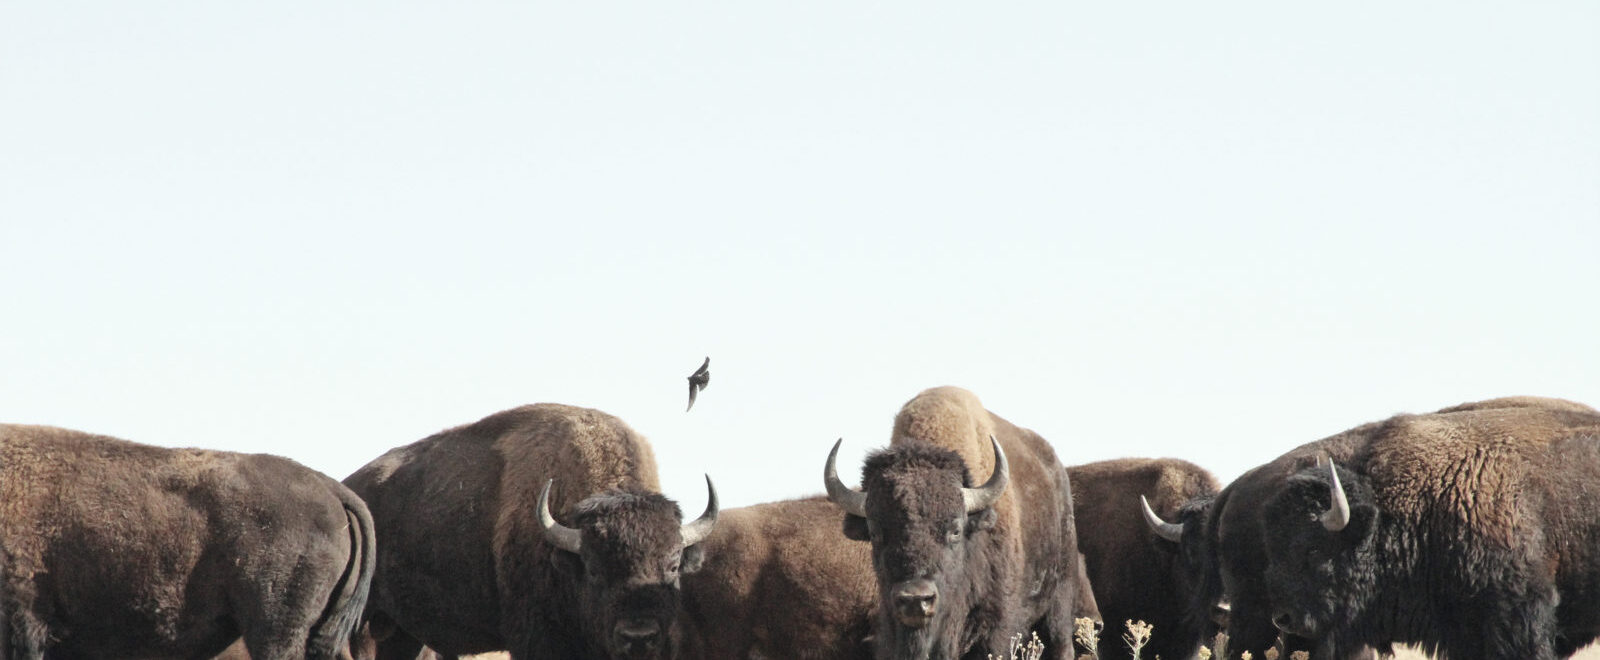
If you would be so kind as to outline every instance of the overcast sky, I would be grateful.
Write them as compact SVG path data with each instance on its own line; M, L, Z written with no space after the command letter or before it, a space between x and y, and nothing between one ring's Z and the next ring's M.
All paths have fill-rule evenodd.
M851 484L863 453L886 443L897 407L926 386L964 385L999 415L1044 434L1067 464L1124 456L1183 456L1228 479L1297 445L1373 419L1505 394L1541 394L1600 404L1600 7L1596 2L1092 3L798 3L74 2L19 0L0 5L0 420L62 426L156 444L282 454L340 478L390 448L519 404L548 401L594 407L619 416L654 442L666 492L698 512L707 471L730 506L819 492L827 448L841 436ZM710 355L712 383L687 415L685 377Z

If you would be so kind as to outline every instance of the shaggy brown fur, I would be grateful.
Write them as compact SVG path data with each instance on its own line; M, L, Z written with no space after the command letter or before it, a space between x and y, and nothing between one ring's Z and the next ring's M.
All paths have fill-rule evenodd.
M855 524L855 538L865 538L863 527L879 529L882 536L873 540L880 604L876 633L880 658L918 655L922 646L936 658L990 653L1003 657L1012 635L1036 630L1045 643L1048 658L1071 658L1077 593L1077 545L1069 480L1052 447L1034 432L1016 426L986 410L975 395L956 386L928 389L907 402L896 416L889 449L870 457L862 473L870 524L846 522L847 534ZM919 631L905 627L891 614L890 588L927 570L940 582L940 609L933 624ZM988 480L995 467L990 435L998 440L1010 463L1011 483L997 503L986 511L964 516L959 490ZM933 550L945 544L945 519L966 520L959 552ZM934 555L942 552L961 565L941 565ZM919 640L919 635L939 635L938 640Z
M1415 643L1460 659L1541 660L1567 656L1600 635L1600 496L1600 413L1574 409L1567 401L1548 406L1458 407L1430 415L1401 415L1376 425L1350 463L1338 466L1352 514L1348 526L1330 533L1308 516L1327 510L1331 483L1326 470L1311 469L1295 474L1265 507L1263 520L1269 560L1266 579L1281 627L1309 631L1335 652L1359 644Z
M1344 467L1366 462L1356 456L1366 451L1370 440L1394 421L1369 423L1332 436L1294 448L1273 461L1244 473L1207 504L1204 518L1188 523L1201 529L1184 531L1185 553L1199 558L1204 581L1191 605L1191 616L1200 618L1227 595L1231 608L1228 628L1230 659L1248 651L1258 658L1278 640L1279 632L1272 622L1274 608L1264 578L1268 563L1260 520L1265 503L1281 491L1290 477L1316 465L1319 460L1330 459ZM1583 425L1584 418L1595 413L1591 408L1570 401L1535 397L1511 397L1459 404L1434 414L1443 414L1525 409L1538 415L1569 420L1569 424ZM1285 633L1283 641L1286 651L1315 650L1316 641ZM1347 649L1341 657L1374 657L1372 649Z
M723 511L714 534L705 542L707 559L702 571L684 578L684 607L702 641L704 660L744 660L751 657L772 660L865 660L872 655L866 637L871 634L872 616L878 602L868 546L847 539L839 532L838 509L824 496L762 504Z
M653 493L659 490L654 454L646 440L617 418L596 410L555 404L536 404L508 410L390 451L348 477L345 483L369 501L381 541L370 612L371 635L381 639L378 658L413 658L423 642L440 653L464 655L508 648L514 658L603 657L616 618L647 608L670 634L676 606L681 514L673 503ZM559 522L582 531L583 558L551 547L544 541L536 507L541 489L552 477L551 510ZM694 570L699 548L683 552L683 572ZM606 599L625 594L631 604L623 606ZM655 587L623 588L624 579ZM586 570L605 578L585 579Z
M339 658L366 601L373 565L371 518L361 500L333 480L282 457L189 449L166 449L51 427L4 425L0 427L0 547L5 558L3 608L9 615L7 657L36 660L46 658L204 657L218 653L241 636L257 660Z
M1187 608L1199 579L1194 567L1183 563L1177 544L1162 539L1150 530L1140 509L1139 496L1147 496L1152 508L1166 520L1179 520L1178 511L1193 498L1214 495L1221 486L1209 472L1189 462L1170 458L1124 458L1069 467L1079 547L1086 559L1087 573L1102 615L1116 627L1129 620L1151 623L1155 632L1142 654L1149 657L1188 658L1215 632L1209 620L1188 621ZM1131 651L1118 635L1104 635L1098 652L1101 660L1131 658Z

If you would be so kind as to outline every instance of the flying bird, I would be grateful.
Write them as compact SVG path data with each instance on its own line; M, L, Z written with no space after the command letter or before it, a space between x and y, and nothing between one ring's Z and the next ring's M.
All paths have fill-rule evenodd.
M692 409L699 391L704 389L709 383L710 376L709 367L709 357L706 357L702 365L692 374L687 378L689 386L689 394L687 411Z

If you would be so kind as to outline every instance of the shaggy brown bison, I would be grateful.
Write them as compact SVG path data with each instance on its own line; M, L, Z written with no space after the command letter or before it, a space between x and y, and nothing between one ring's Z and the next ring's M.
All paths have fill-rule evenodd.
M167 449L52 427L0 425L0 547L5 558L3 599L8 658L187 658L215 656L240 636L256 660L325 659L340 657L364 606L373 569L373 526L363 502L337 482L285 458L193 449Z
M718 519L714 489L704 515L684 526L678 506L659 493L656 465L648 442L619 419L596 410L555 404L536 404L504 411L387 452L347 478L345 483L369 502L379 539L378 565L368 610L369 634L378 641L377 656L386 660L413 659L423 643L444 655L463 655L505 649L517 660L581 658L671 658L677 653L681 632L677 624L680 576L700 567L702 542Z
M1427 415L1401 415L1364 429L1357 450L1347 460L1298 470L1265 502L1262 521L1267 561L1265 583L1278 628L1320 641L1319 654L1335 654L1364 644L1386 649L1392 643L1415 644L1457 660L1550 660L1567 657L1600 636L1600 466L1600 412L1559 407L1464 408Z
M971 392L950 386L925 390L904 405L896 418L890 447L868 456L863 469L863 492L850 489L838 479L835 465L838 443L828 457L824 477L830 498L845 511L844 535L870 543L880 602L875 631L877 658L954 659L970 654L1004 656L1012 634L1038 631L1051 658L1071 658L1078 579L1070 481L1050 445L1037 435L988 412ZM974 474L988 475L983 485L974 487Z
M873 657L868 638L877 604L875 582L867 546L846 539L840 532L837 507L822 496L724 510L714 532L704 543L707 559L700 571L683 579L684 613L698 632L704 660L803 660L807 659L864 660Z
M1209 617L1197 620L1187 616L1188 605L1199 582L1197 568L1181 560L1175 526L1148 528L1141 509L1141 498L1146 498L1157 514L1173 519L1193 499L1214 495L1221 487L1210 473L1192 463L1177 459L1125 458L1067 467L1070 477L1079 548L1085 558L1088 577L1102 616L1118 628L1126 620L1145 621L1153 626L1154 633L1142 652L1143 656L1179 659L1191 657L1217 628ZM1131 659L1131 652L1119 634L1102 636L1098 651L1101 660Z
M1201 565L1203 582L1191 606L1194 612L1207 612L1226 596L1230 603L1228 658L1238 658L1245 650L1260 658L1280 634L1273 620L1277 615L1289 629L1282 634L1285 650L1317 651L1315 658L1375 657L1372 648L1364 649L1339 626L1325 625L1313 628L1294 621L1290 603L1278 603L1267 584L1266 505L1288 489L1290 480L1300 474L1299 482L1317 478L1305 472L1328 461L1360 471L1374 438L1392 431L1392 420L1370 423L1296 448L1271 462L1244 473L1203 506L1203 514L1182 522L1183 553ZM1593 409L1569 401L1532 397L1512 397L1465 404L1422 416L1402 416L1394 419L1433 418L1463 414L1457 419L1468 420L1479 414L1543 419L1562 428L1583 428L1596 414ZM1481 474L1493 480L1501 473L1465 471L1462 475ZM1479 552L1476 545L1462 545L1461 551ZM1312 474L1327 474L1326 465ZM1333 566L1323 563L1317 570ZM1393 521L1385 515L1379 521Z

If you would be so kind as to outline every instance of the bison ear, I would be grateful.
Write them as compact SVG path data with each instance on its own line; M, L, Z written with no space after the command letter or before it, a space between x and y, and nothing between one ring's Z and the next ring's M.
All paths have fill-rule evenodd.
M979 531L986 531L992 528L995 524L997 518L997 514L992 507L988 507L967 516L965 534L969 536Z
M558 549L552 549L550 556L550 561L562 576L570 580L577 580L583 578L584 570L582 558L577 554Z
M680 572L683 574L689 574L700 570L704 562L705 557L705 553L703 549L703 544L695 544L683 549L681 557Z
M1341 541L1351 547L1361 547L1366 545L1372 537L1376 529L1377 517L1377 508L1370 504L1357 504L1352 507L1350 521L1345 528L1337 532Z
M870 541L870 535L866 519L862 517L848 514L846 514L844 518L842 530L845 537L852 540L859 541Z

